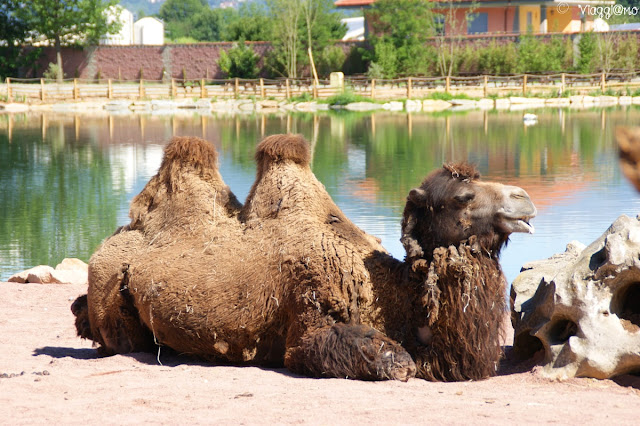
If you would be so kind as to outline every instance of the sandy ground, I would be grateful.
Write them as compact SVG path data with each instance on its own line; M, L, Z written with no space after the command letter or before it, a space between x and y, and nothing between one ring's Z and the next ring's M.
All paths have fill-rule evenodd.
M631 376L616 380L573 379L563 382L548 381L529 371L509 374L510 368L497 377L480 382L434 383L413 379L408 382L363 382L341 379L314 379L295 376L282 369L264 369L252 367L213 366L161 353L158 362L156 354L137 354L99 358L89 342L76 337L70 306L75 297L87 291L84 286L0 283L0 424L127 424L147 422L158 424L363 424L491 424L513 422L528 424L638 424L640 409L640 378Z

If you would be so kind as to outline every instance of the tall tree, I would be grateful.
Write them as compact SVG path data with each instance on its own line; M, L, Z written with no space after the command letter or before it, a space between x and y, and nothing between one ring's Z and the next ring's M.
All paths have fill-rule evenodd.
M2 78L14 75L19 67L21 62L21 58L22 44L27 35L27 27L24 22L17 17L16 13L21 4L16 0L4 0L0 5L0 77Z
M308 63L307 49L311 47L314 53L322 51L332 39L340 39L346 32L346 27L340 22L341 14L331 11L333 4L331 0L267 0L267 6L271 19L276 23L271 41L274 48L271 65L273 71L293 78L297 77L301 68Z
M15 14L31 29L33 37L42 36L55 44L58 72L57 78L60 82L64 75L63 71L61 47L65 45L76 44L95 44L103 34L118 32L121 24L116 21L109 23L107 15L107 9L118 4L118 0L32 0L20 3L20 7Z
M165 22L167 30L171 39L175 40L182 37L192 36L191 32L193 27L192 20L196 17L206 12L210 8L205 0L166 0L161 7L158 16Z
M367 59L371 60L373 68L378 68L386 78L393 78L398 73L410 74L425 73L434 61L434 53L427 47L427 39L435 35L437 27L437 18L433 11L432 2L424 0L377 0L366 16L372 26L372 34L370 38L374 53Z

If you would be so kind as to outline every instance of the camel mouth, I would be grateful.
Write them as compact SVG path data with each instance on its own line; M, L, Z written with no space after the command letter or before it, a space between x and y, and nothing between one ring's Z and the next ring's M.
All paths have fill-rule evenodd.
M534 234L535 230L534 226L529 223L532 217L528 216L527 217L515 218L508 220L507 225L511 233L523 233Z

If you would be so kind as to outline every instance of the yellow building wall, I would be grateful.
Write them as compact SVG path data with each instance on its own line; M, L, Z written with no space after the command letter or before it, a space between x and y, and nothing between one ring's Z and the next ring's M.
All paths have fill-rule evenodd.
M519 19L520 33L526 33L530 31L534 33L540 33L540 6L519 6ZM531 23L529 29L529 23L527 17L530 12L531 16Z
M565 13L559 13L556 7L548 7L547 10L547 32L572 32L572 18L573 12L574 11L570 10Z

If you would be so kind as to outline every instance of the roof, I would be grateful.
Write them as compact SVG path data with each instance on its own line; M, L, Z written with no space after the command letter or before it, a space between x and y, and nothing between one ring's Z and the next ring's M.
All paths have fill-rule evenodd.
M468 7L472 5L477 5L482 4L486 7L495 7L516 6L520 4L529 5L541 4L550 6L554 6L561 4L568 4L573 6L584 5L611 5L616 2L612 0L459 0L454 2L454 7ZM334 7L351 8L371 6L376 0L337 0L334 4ZM449 0L432 0L443 3Z

